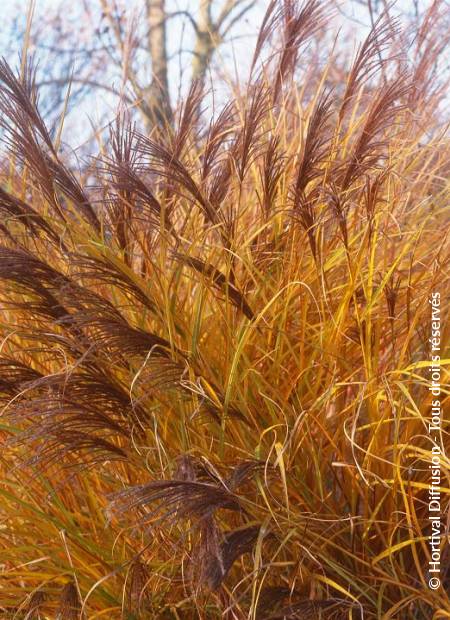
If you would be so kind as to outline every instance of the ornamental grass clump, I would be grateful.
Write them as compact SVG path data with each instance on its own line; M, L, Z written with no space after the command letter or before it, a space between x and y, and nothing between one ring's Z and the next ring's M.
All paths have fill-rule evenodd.
M271 2L257 39L249 84L216 111L207 110L201 85L193 85L172 128L143 135L125 114L116 118L98 156L77 171L63 155L40 115L32 63L26 61L19 76L3 61L0 65L0 110L4 156L0 187L1 407L0 608L2 618L322 619L433 619L450 617L448 532L449 462L448 422L443 412L439 436L441 479L441 588L429 589L430 532L428 486L434 441L427 430L434 397L429 389L431 295L440 298L441 412L448 405L448 247L450 142L441 118L446 85L435 72L442 49L436 30L444 8L435 2L409 51L399 24L384 13L355 53L344 78L333 87L334 50L323 64L299 68L310 40L332 24L326 2Z

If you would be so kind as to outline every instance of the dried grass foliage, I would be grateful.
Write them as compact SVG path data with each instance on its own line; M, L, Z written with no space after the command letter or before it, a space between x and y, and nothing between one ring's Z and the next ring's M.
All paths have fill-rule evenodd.
M427 479L431 446L425 431L431 405L426 376L430 291L441 290L444 341L448 333L448 290L449 141L434 115L446 85L439 90L433 70L443 49L436 29L443 6L436 2L421 29L414 62L400 61L401 26L383 15L358 50L341 89L326 85L327 67L316 67L307 90L298 85L296 70L305 45L331 20L326 2L271 2L257 40L250 84L207 123L200 107L203 94L197 84L191 89L172 132L146 136L122 116L111 129L108 145L82 175L71 169L57 149L39 111L32 62L18 78L5 62L0 63L0 122L8 158L2 174L0 240L1 317L0 386L2 445L0 607L5 618L223 618L265 620L283 618L439 618L450 614L447 572L441 591L427 590ZM444 509L448 508L449 459L442 457ZM443 408L448 404L448 363L442 355ZM262 61L263 51L277 35L282 47ZM442 446L448 448L448 422L443 418Z

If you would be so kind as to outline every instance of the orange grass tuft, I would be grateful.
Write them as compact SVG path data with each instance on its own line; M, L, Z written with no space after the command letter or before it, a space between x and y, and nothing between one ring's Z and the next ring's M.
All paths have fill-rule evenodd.
M443 47L437 44L438 2L426 19L414 59L399 54L400 26L383 15L357 53L344 85L326 86L331 63L309 72L307 89L296 77L303 48L329 20L326 2L271 2L256 45L250 85L207 124L199 85L192 87L173 132L144 136L125 118L117 119L103 152L86 171L77 174L61 157L39 113L31 63L18 79L4 61L0 66L1 137L10 155L0 187L0 237L1 321L0 382L2 454L0 492L0 608L2 618L216 618L265 620L283 618L433 619L450 617L448 531L450 480L448 421L443 415L441 432L442 588L428 589L429 544L428 495L432 442L427 432L433 398L429 390L430 294L440 292L442 347L449 335L448 304L449 140L436 110L443 94L433 70ZM448 406L448 354L441 350L442 411ZM263 58L263 51L277 34L282 47Z

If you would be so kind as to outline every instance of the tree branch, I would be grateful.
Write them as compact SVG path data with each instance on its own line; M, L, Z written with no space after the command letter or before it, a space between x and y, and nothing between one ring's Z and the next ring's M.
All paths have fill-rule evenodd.
M256 4L258 0L253 0L233 17L227 25L222 32L222 37L225 38L229 32L238 21L243 18L245 14L253 8ZM236 6L238 6L239 2Z
M122 96L126 102L132 104L133 100L128 96L122 93L120 93L112 87L101 83L95 80L87 78L82 78L67 77L63 78L54 78L40 81L37 85L38 88L45 86L53 86L51 85L65 86L71 83L84 85L93 88L104 90L119 97Z

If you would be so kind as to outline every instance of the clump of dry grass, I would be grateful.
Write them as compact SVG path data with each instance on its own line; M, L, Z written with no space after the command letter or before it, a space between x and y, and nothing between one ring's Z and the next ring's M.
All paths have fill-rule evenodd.
M447 572L438 591L427 589L429 523L427 489L432 445L426 431L432 397L428 389L430 293L441 291L442 343L448 333L448 246L445 228L449 216L448 137L433 116L442 93L432 78L434 25L441 9L435 2L420 37L426 58L417 53L411 66L398 53L399 26L385 17L376 23L350 66L345 87L326 90L329 65L311 70L307 87L295 79L302 48L328 20L326 5L312 0L304 4L271 2L257 42L250 85L207 124L199 109L202 93L195 85L180 113L178 125L165 135L143 136L123 117L112 127L109 145L82 178L63 161L39 113L31 66L18 79L5 62L0 65L1 124L10 162L0 188L1 367L0 382L2 442L0 608L4 618L300 618L442 618L450 616ZM448 421L442 419L442 508L448 511ZM260 56L274 33L280 34L281 48L262 63ZM442 354L442 407L448 403L448 360ZM448 565L448 533L442 535L443 559Z

